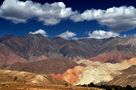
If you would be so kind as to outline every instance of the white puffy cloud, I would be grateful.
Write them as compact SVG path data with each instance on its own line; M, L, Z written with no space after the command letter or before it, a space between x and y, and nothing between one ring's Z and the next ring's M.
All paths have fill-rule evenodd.
M47 31L42 30L44 29L40 29L34 32L29 32L29 34L40 34L44 36L45 37L47 37L48 36L46 32Z
M125 31L136 28L136 8L132 7L134 6L125 7L127 6L122 6L120 7L116 7L108 8L107 10L97 9L93 9L84 11L83 13L72 16L71 19L75 21L76 22L87 20L88 21L92 20L96 20L102 25L106 25L110 27L110 29L116 32L120 32Z
M68 19L72 20L76 22L86 21L97 20L101 25L105 25L109 27L110 27L111 30L115 32L120 32L125 31L136 28L136 8L132 6L126 7L128 6L112 7L105 10L99 9L88 9L81 13L77 11L73 11L71 7L66 7L66 5L62 2L47 3L43 4L31 1L31 0L24 1L14 0L5 0L1 6L0 7L0 17L5 19L13 21L15 23L23 23L27 22L27 20L35 18L37 21L43 22L44 25L54 25L60 22L60 21Z
M0 9L0 17L10 20L11 20L16 23L25 22L29 19L34 18L35 18L39 21L41 21L46 25L53 25L58 23L63 19L65 19L69 17L73 14L74 14L74 13L71 8L67 8L63 2L55 2L50 4L48 3L43 4L43 5L39 3L33 2L29 0L30 1L27 1L23 2L25 1L13 0L5 0L1 6Z
M96 30L91 33L90 31L88 34L89 37L88 38L102 39L104 39L112 37L117 37L121 36L117 33L116 33L109 31L100 30Z
M77 37L75 37L77 34L73 32L67 31L63 33L62 33L59 35L58 36L65 39L75 39Z

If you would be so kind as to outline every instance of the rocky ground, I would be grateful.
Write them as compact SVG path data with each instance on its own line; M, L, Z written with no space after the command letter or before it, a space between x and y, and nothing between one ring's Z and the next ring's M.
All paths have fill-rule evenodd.
M76 86L72 86L72 85L67 83L64 81L57 80L50 77L51 76L37 74L33 73L25 72L18 71L4 70L0 70L0 90L101 90L103 89L96 88L90 87L92 88L86 87Z

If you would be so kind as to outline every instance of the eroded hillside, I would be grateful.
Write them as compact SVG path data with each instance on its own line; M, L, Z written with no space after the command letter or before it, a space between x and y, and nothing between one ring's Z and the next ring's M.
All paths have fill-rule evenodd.
M135 74L131 74L130 72L132 71L135 72L132 70L136 68L131 68L131 70L126 70L128 69L134 65L136 65L136 58L133 58L128 60L123 60L122 62L118 63L105 63L94 61L85 60L81 60L76 63L80 64L81 64L81 63L85 65L86 66L77 66L72 69L67 70L64 74L59 75L59 76L59 80L61 76L61 80L62 79L66 81L75 85L81 85L88 84L92 83L97 84L105 82L109 82L111 81L111 84L115 85L114 84L115 83L114 81L117 80L117 81L120 86L119 82L122 83L121 85L131 85L132 83L132 86L136 86L135 81L134 79L136 78ZM122 81L124 80L126 81L130 81L129 79L132 78L131 80L131 83L127 82ZM55 74L54 76L55 78L58 78L57 76L55 77ZM119 80L121 81L118 82L118 79ZM121 78L118 77L123 77ZM112 82L113 82L114 82L113 84Z

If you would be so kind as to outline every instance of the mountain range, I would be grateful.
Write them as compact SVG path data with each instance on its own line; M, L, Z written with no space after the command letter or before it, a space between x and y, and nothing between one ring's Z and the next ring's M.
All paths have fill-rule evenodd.
M128 84L128 82L124 83L125 78L130 79L129 77L131 77L132 86L136 86L134 83L135 73L133 73L129 75L129 71L133 71L135 68L136 63L134 63L136 59L135 60L136 52L136 37L117 37L104 39L84 38L76 40L69 40L58 37L51 38L45 37L40 34L28 34L24 36L16 36L8 35L0 38L0 68L3 69L13 70L24 71L40 74L46 74L56 79L63 80L74 85L88 84L92 82L96 84L104 82L105 83L124 86ZM133 60L133 65L132 63Z
M85 38L77 40L67 40L59 37L49 38L45 37L40 34L27 34L29 35L21 36L11 36L11 35L0 38L0 58L1 66L4 65L12 64L18 62L28 62L42 60L44 59L57 58L77 59L84 58L95 60L100 59L98 58L104 59L101 61L108 62L117 62L122 59L130 58L136 55L136 37L130 37L122 38L118 37L105 39L99 39ZM108 55L109 54L108 58L106 55ZM106 59L103 57L107 57ZM115 57L117 58L115 61Z

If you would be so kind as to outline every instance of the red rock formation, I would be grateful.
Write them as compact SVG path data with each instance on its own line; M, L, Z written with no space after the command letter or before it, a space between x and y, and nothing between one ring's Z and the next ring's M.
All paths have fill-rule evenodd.
M82 69L85 69L81 66L76 66L75 68L67 70L63 75L63 79L68 82L71 83L75 83L79 78L81 74L84 70Z
M23 63L28 61L27 60L19 56L14 53L7 47L3 45L0 45L0 67L2 67L10 65L15 63L19 62Z
M53 77L54 78L59 80L63 80L63 74L50 74L49 76Z
M115 51L117 52L109 52L100 54L94 57L90 58L90 60L95 61L104 62L108 62L115 63L123 61L121 60L129 59L135 56L133 55L135 54L129 53L119 52Z
M68 69L64 74L51 74L52 77L56 79L64 80L70 83L74 83L79 79L81 74L84 70L84 67L80 66L77 66L72 69Z

